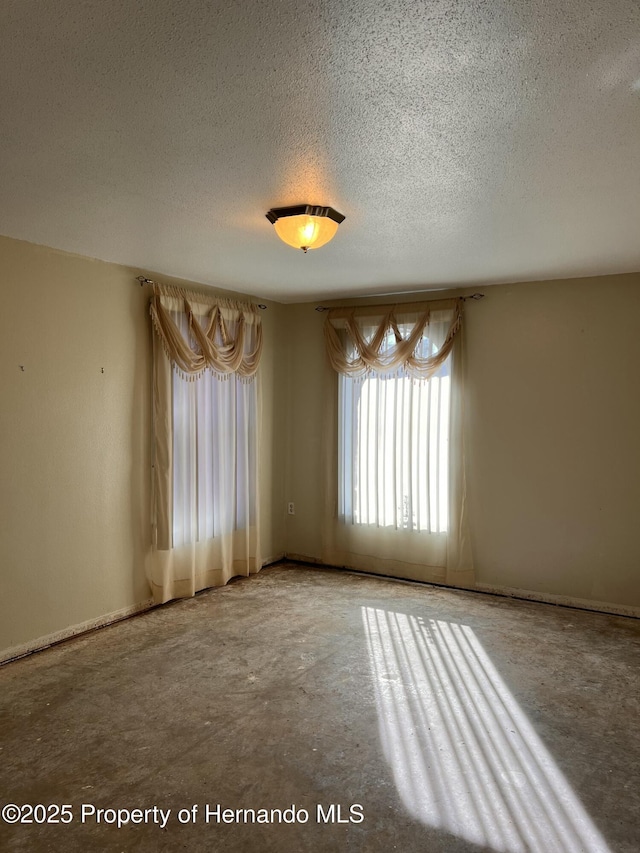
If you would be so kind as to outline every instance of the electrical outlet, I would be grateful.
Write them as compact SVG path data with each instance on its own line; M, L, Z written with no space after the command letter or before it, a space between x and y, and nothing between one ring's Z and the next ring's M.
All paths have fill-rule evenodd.
M294 502L289 502L288 505L288 514L293 515L295 515L295 507Z

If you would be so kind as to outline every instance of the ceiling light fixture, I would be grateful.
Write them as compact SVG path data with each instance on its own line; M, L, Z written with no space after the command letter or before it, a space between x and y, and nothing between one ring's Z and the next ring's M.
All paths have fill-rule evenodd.
M283 242L306 253L310 249L314 249L326 244L334 237L340 224L346 217L330 207L323 207L304 204L290 207L270 209L266 215L267 219L274 225L277 234Z

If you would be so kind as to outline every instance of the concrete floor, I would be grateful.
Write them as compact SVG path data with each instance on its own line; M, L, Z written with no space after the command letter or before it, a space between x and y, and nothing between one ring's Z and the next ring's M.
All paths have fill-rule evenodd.
M532 603L285 564L68 642L0 669L0 803L71 805L56 816L71 823L10 825L0 822L0 849L15 851L357 851L617 851L640 851L640 621ZM279 818L256 810L297 808L298 823L217 822L217 804L223 809L255 809L257 817ZM128 809L143 823L115 826L116 812L97 815L97 809ZM153 807L170 812L164 829L156 822L165 820Z

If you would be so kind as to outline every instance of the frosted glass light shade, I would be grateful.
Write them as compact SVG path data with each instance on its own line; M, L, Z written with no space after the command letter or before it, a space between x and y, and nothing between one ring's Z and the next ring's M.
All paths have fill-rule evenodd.
M338 223L330 219L305 214L287 217L280 219L274 223L275 230L282 241L295 248L301 248L314 249L324 245L332 239L338 228Z
M267 217L274 225L277 234L283 242L295 248L302 249L305 253L309 249L314 249L326 244L334 237L340 223L346 218L332 208L307 205L299 205L294 207L272 209L267 213Z

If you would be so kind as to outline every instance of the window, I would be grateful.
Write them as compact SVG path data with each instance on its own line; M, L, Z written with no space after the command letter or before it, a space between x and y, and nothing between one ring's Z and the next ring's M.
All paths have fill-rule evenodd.
M186 382L174 370L172 379L173 393L173 547L206 540L246 528L255 523L256 507L256 383L247 384L234 375L222 380L207 371L194 381Z
M461 335L463 302L462 298L385 305L363 304L330 308L323 327L328 361L337 374L337 393L329 400L329 410L338 428L327 433L325 444L336 500L327 505L323 535L323 560L330 564L416 580L473 587L474 574L466 512L464 441L464 378Z
M339 375L339 517L348 523L446 534L449 523L449 492L450 355L430 380L415 380L402 368L392 376L370 374L362 379Z
M325 335L330 363L338 373L338 517L344 524L447 535L450 527L450 461L452 348L461 321L460 302L452 301L440 303L332 309L325 324Z
M174 367L172 373L173 465L173 547L199 542L247 528L256 522L256 446L257 394L255 382L248 383L235 374L220 378L208 370L187 382ZM172 312L172 318L186 339L190 338L187 318L184 312Z
M147 576L156 602L194 595L200 589L223 585L233 576L253 574L262 568L258 518L258 391L257 376L262 348L262 327L258 309L252 305L155 284L150 309L153 325L153 453L151 550L146 563Z

